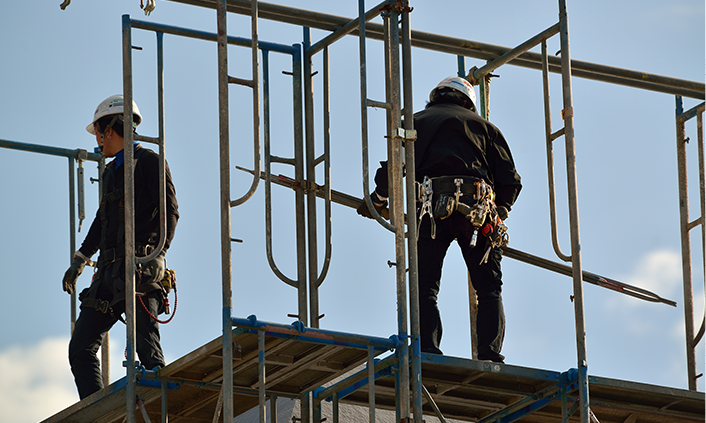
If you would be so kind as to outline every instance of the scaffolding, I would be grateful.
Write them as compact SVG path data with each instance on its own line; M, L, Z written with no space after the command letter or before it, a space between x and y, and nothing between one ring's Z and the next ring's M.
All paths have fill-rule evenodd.
M145 369L135 362L135 301L134 271L139 259L126 253L127 376L45 421L138 421L138 407L145 421L155 417L166 423L168 414L186 421L233 421L233 417L257 405L260 423L266 422L265 402L281 396L301 399L303 422L322 422L321 402L333 400L335 422L339 401L369 406L370 421L375 421L375 408L395 409L397 422L422 422L425 413L433 413L443 422L447 418L485 422L600 421L659 422L672 419L703 422L704 394L697 391L696 346L703 337L704 323L695 331L689 230L702 226L702 251L706 251L703 131L704 103L684 112L681 96L704 100L704 84L573 60L570 56L566 0L559 0L559 22L512 49L411 30L409 1L385 0L369 9L359 0L359 16L353 19L249 0L171 0L217 10L217 33L210 33L123 17L123 67L126 128L132 125L132 30L143 30L157 33L159 137L135 136L139 140L159 145L162 177L161 216L164 212L164 149L163 35L168 34L218 43L220 187L223 335L157 372ZM543 75L548 176L553 247L562 264L506 247L505 256L572 277L578 366L563 373L420 353L416 237L416 213L412 87L412 46L457 55L459 74L480 86L480 112L485 118L489 115L490 72L506 64L541 70ZM596 377L588 375L583 302L583 281L648 301L676 305L655 293L585 271L582 267L573 120L572 76L675 95L687 353L689 391ZM369 194L368 107L386 109L390 194L390 222L373 210L376 222L395 235L398 332L388 339L319 329L318 289L326 277L331 257L331 203L357 207L364 200L373 211ZM291 325L259 321L255 316L244 318L233 315L231 245L231 209L249 201L263 179L265 183L266 242L268 263L276 277L298 290L298 320ZM363 199L332 190L330 178L329 64L328 47L348 34L359 37ZM252 184L244 196L231 200L230 171L229 87L232 83L252 88L253 126L253 157ZM277 157L270 152L269 52L292 55L294 158ZM287 277L277 266L272 247L272 183L295 189L297 276ZM570 254L562 253L558 243L552 143L563 136L565 142L571 243ZM701 217L689 222L684 122L697 118ZM2 147L70 157L71 251L75 251L74 160L79 162L79 194L83 191L82 161L102 159L83 150L49 151L45 147L0 140ZM383 40L385 55L385 100L369 99L367 90L366 39ZM259 18L303 26L303 47L259 41ZM316 156L312 60L318 52L323 55L323 154ZM248 80L228 74L228 45L251 49L252 75ZM561 74L563 128L554 131L550 117L548 73ZM227 12L251 16L251 39L227 36ZM132 180L126 176L126 251L134 251ZM326 244L320 271L317 238L317 197L324 200ZM273 162L294 166L294 179L272 175ZM547 54L546 40L558 34L561 45L560 57ZM466 70L465 57L487 60L483 67ZM331 30L331 34L312 44L310 29ZM126 175L135 164L131 148L125 148ZM134 143L132 131L125 131L125 146ZM317 184L316 173L323 166L324 185ZM79 195L79 219L84 217L83 195ZM73 294L71 320L75 321L76 298ZM383 25L368 22L382 15ZM528 51L539 45L541 54ZM260 159L264 143L264 170Z

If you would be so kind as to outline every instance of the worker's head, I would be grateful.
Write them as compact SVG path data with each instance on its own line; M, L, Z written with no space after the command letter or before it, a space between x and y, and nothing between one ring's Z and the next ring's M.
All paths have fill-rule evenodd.
M444 103L454 103L476 112L476 99L475 92L472 85L466 79L455 76L444 78L430 93L429 99L430 105Z
M124 110L124 100L122 95L114 95L106 99L99 104L94 113L93 121L85 128L88 132L96 136L96 140L104 155L108 157L112 157L122 149L122 145L124 133L124 124L123 120ZM142 122L142 117L135 102L133 100L133 129Z

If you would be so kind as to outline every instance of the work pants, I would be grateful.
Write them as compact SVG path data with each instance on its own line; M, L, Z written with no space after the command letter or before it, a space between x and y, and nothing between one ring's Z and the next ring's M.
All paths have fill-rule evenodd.
M476 247L469 247L474 227L461 213L455 212L445 220L436 219L436 239L431 238L431 224L428 216L424 216L419 233L418 252L420 322L421 351L430 353L441 354L440 345L442 334L442 324L437 302L444 258L451 243L456 239L460 247L473 285L478 295L478 312L475 324L478 338L478 359L503 363L504 357L500 354L502 347L505 329L505 318L501 296L502 286L502 275L500 267L502 252L499 247L491 250L487 263L481 265L480 262L486 251L486 237L479 233Z
M124 312L125 306L124 300L114 306L113 312L104 313L93 308L82 306L69 345L69 360L81 400L103 388L103 384L97 352L102 343L103 335L108 332L119 319L117 318ZM162 302L160 291L154 291L142 297L143 306L139 298L136 299L135 310L136 331L135 338L137 354L142 365L146 368L151 370L156 366L165 367L165 362L160 342L159 324L145 311L145 306L153 316L157 316ZM99 291L99 298L107 292L102 285Z

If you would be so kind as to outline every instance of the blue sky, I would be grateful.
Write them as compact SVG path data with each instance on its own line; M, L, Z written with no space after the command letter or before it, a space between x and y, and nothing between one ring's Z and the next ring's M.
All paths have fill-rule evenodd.
M591 285L584 286L589 374L679 388L687 388L682 298L673 96L573 78L580 216L584 269L653 291L678 303L678 307L648 303ZM41 420L78 400L66 357L69 334L69 298L59 285L70 258L67 159L1 149L0 154L0 233L3 294L0 298L0 422L29 422ZM93 149L95 139L84 130L98 102L122 91L121 16L215 32L215 12L159 0L151 17L142 16L138 0L74 2L63 12L56 0L25 8L21 2L0 2L0 139L72 149ZM178 274L179 300L175 320L162 328L163 346L169 362L221 335L217 80L216 44L165 36L166 149L180 204L181 219L167 262ZM568 2L572 58L579 60L704 82L704 2L695 0ZM385 229L342 206L334 205L332 269L320 289L321 328L386 337L396 332L394 271L385 264L394 258L394 239ZM491 85L491 121L504 132L525 185L509 220L511 247L557 261L551 248L541 78L540 71L505 66ZM503 260L507 330L504 352L509 364L563 371L576 365L571 279L507 259ZM557 22L557 2L486 2L417 0L412 17L413 29L504 46L515 46ZM265 251L264 186L250 201L232 210L232 236L245 242L233 245L234 315L284 323L297 311L296 291L278 280L268 267ZM357 196L362 196L357 38L347 37L331 48L332 84L332 188ZM440 296L444 333L442 348L447 355L470 357L466 275L459 250L453 245L446 259ZM236 86L230 90L232 198L239 198L250 186L251 178L234 169L236 165L252 168L251 91ZM132 42L144 48L134 53L135 98L145 118L139 133L157 136L155 36L136 29ZM271 57L273 155L292 156L291 80L280 72L291 70L291 60L273 53ZM291 278L296 272L292 191L274 186L274 257L280 269ZM435 83L456 72L456 57L417 49L413 50L414 106L420 110ZM560 242L564 253L570 249L563 145L554 145ZM383 100L381 42L368 42L368 97ZM302 42L301 28L260 20L260 40L290 45ZM357 13L357 1L284 1L278 3L350 17ZM384 111L370 109L371 168L384 158ZM696 320L703 318L704 301L700 235L693 235ZM230 47L229 74L250 79L250 50ZM125 330L117 324L112 332L112 379L121 377ZM696 144L689 145L692 218L697 217ZM87 221L78 237L80 243L97 208L96 184L86 186ZM317 155L322 153L321 80L315 85ZM250 38L249 18L230 16L229 34ZM560 80L556 74L551 80L554 129L560 123ZM323 246L323 204L319 203L319 245ZM697 351L699 373L704 371L704 343ZM280 165L272 170L293 177L293 170ZM94 164L88 163L86 177L98 177ZM688 124L686 134L696 141L695 123ZM89 270L79 280L79 288L90 283ZM551 39L548 50L559 51L558 39ZM314 61L314 70L322 70L320 54ZM327 34L313 29L313 41ZM467 59L467 66L482 65L480 60ZM686 98L687 109L700 103Z

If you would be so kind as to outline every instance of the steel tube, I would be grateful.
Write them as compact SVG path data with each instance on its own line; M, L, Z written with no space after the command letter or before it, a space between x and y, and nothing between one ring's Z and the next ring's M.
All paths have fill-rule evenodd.
M335 31L318 42L314 44L311 48L306 51L307 56L310 57L347 35L356 30L360 23L360 17L357 17ZM368 11L364 16L364 20L367 22L380 14L380 10L390 2L390 0L385 0Z
M562 73L563 113L565 132L567 173L567 185L568 189L571 238L572 273L574 290L574 304L576 333L577 358L579 373L579 395L581 403L580 411L581 415L580 419L581 423L589 423L589 387L587 377L587 358L586 335L583 292L581 252L578 200L578 187L576 169L575 144L573 117L573 106L570 51L569 46L568 16L566 8L566 0L559 0L559 11L561 31L561 53Z
M89 153L85 153L85 150L78 149L74 150L48 146L18 142L4 139L0 139L0 148L4 148L22 151L44 154L70 158L77 160L83 156L82 160L94 161L100 163L103 157L101 154Z
M135 337L136 331L135 308L135 275L136 267L135 252L134 176L133 120L132 61L131 25L129 15L123 15L122 51L123 55L124 137L124 189L125 203L124 214L125 252L125 287L126 341L126 358L125 365L127 369L126 392L126 423L136 423L136 396Z
M254 315L246 319L233 317L231 320L233 325L238 327L256 330L261 330L275 334L279 334L310 338L325 341L327 340L367 346L373 346L382 349L393 349L399 347L400 345L396 336L389 338L384 338L346 333L307 327L296 323L288 325L262 321L258 321Z
M294 124L295 177L297 181L303 181L305 176L305 146L304 117L307 112L305 109L303 89L306 83L303 76L302 49L301 45L295 45L296 53L292 55L293 77L293 100ZM306 249L306 216L305 195L303 189L295 189L295 200L297 256L297 288L302 287L306 290L307 276L307 259L304 253ZM308 312L306 300L306 291L298 293L298 305L299 321L308 322Z
M159 24L151 22L136 20L132 20L132 28L147 30L173 35L202 40L218 42L218 34L169 25ZM286 45L275 43L258 41L257 45L259 49L272 51L287 54L296 54L299 50L298 45ZM244 47L252 47L252 40L246 38L230 36L226 36L226 44ZM249 7L248 15L252 14Z
M688 180L686 152L685 119L681 117L683 110L681 97L676 96L676 136L679 206L682 261L684 307L685 319L686 354L687 364L688 384L689 390L697 390L696 369L696 357L693 342L695 333L694 322L694 306L691 258L691 243L689 233L689 209Z
M422 375L421 362L420 322L419 305L419 282L417 244L418 234L416 208L417 207L415 190L416 174L415 151L415 140L408 136L408 131L414 130L414 122L412 72L411 28L409 1L405 1L405 8L402 14L401 44L402 50L402 78L404 106L405 152L407 228L408 236L408 271L410 323L411 327L410 337L411 347L411 383L413 416L415 420L422 421L423 417L422 402L422 388L421 379Z
M550 93L548 73L547 48L546 41L542 41L541 50L542 48L542 71L545 123L545 129L549 193L550 215L551 233L552 245L556 255L562 260L567 262L571 261L571 257L564 254L559 246L558 237L555 192L554 163L553 156L553 143L554 137L552 131L550 103ZM565 132L562 127L562 134Z
M140 264L149 262L158 256L162 251L166 243L167 226L166 203L166 174L165 130L164 99L164 66L163 43L163 33L157 31L157 74L158 132L159 134L157 139L159 148L158 190L159 200L159 232L160 236L157 244L154 250L145 257L136 258L136 263Z
M384 227L391 232L395 232L396 228L391 224L385 221L375 209L370 198L369 169L369 160L368 117L367 109L368 105L367 88L367 74L365 21L359 18L359 52L360 74L360 102L361 124L362 157L363 179L363 199L375 220ZM364 15L364 0L359 0L359 17Z
M475 80L479 80L501 66L508 63L515 58L528 51L539 43L544 43L549 38L553 36L559 32L559 24L556 24L537 35L524 42L518 46L506 52L497 58L489 62L480 68L474 71L472 76Z
M265 333L262 331L258 331L258 380L259 414L259 423L266 423L266 394L265 387L266 389L265 358Z
M314 191L306 192L307 215L308 263L308 284L310 319L310 327L319 328L318 291L317 278L318 272L318 248L316 195ZM312 58L307 54L310 44L310 32L306 30L305 45L305 105L306 115L305 119L306 135L305 161L307 186L316 186L316 158L314 113Z
M76 251L76 240L75 211L75 195L74 158L70 157L68 158L69 182L69 219L70 241L70 252L69 263L73 262L73 258ZM72 335L77 317L77 297L76 290L75 288L70 297L70 333Z
M703 100L705 97L706 85L701 82L687 80L582 61L572 60L573 76L585 78L616 84L636 87L664 93L681 95ZM512 49L511 48L419 31L412 31L412 46L421 48L485 60L492 60ZM261 2L261 17L267 19L331 31L335 31L350 22L350 18ZM508 63L512 65L537 69L541 69L541 53L526 52ZM228 0L228 10L233 13L248 14L250 0ZM367 23L368 38L379 40L383 38L382 24ZM170 0L176 2L214 9L214 0ZM560 58L552 56L550 72L560 73ZM350 35L358 35L360 31L353 31Z
M297 282L286 276L279 268L276 263L273 255L272 228L272 209L271 178L270 179L272 158L271 153L271 138L270 105L269 88L270 84L269 65L269 54L268 50L263 50L262 62L263 64L263 114L264 132L263 136L265 168L265 176L260 173L260 177L265 179L265 206L266 240L266 254L269 266L275 275L281 280L290 286L297 287Z
M324 163L324 186L323 191L325 220L325 254L321 272L319 272L316 278L316 286L317 290L316 301L316 310L317 320L319 315L318 294L318 288L323 282L329 271L332 253L332 244L331 185L330 144L330 76L328 48L325 47L323 57L324 66L323 79L323 123L324 153L322 157L314 160L314 167L320 163ZM318 191L313 194L318 197ZM312 307L312 315L315 311Z
M228 65L226 0L217 0L217 34L219 113L219 147L220 199L222 297L223 365L223 420L229 422L233 420L233 376L232 325L231 321L232 309L232 274L231 241L231 212L230 189L230 166L229 107Z
M250 9L251 23L251 38L252 83L253 125L253 160L255 173L252 180L251 185L247 192L239 198L230 202L232 208L233 207L243 204L253 196L259 184L259 174L261 167L260 101L259 96L260 92L259 83L258 36L258 0L252 0ZM228 77L229 82L232 77Z
M368 349L368 360L367 364L368 372L368 387L369 415L370 423L376 423L375 410L375 363L374 358L375 356L373 347L369 346Z

